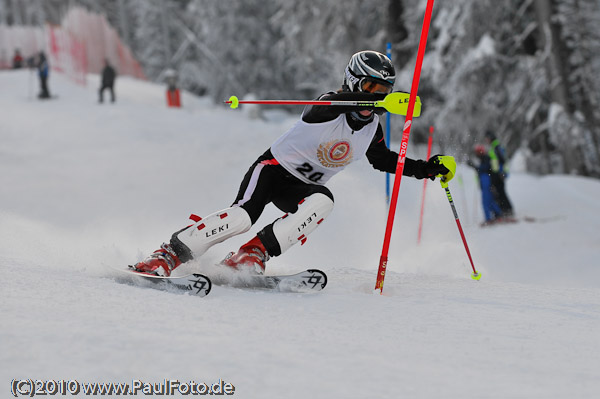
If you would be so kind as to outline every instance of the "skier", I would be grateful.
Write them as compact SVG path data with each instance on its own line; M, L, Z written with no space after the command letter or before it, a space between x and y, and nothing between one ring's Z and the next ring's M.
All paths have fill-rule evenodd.
M505 181L508 176L508 166L506 161L505 150L500 144L494 133L488 130L485 134L485 138L486 142L489 146L488 154L491 162L491 173L490 175L493 192L497 202L504 216L510 219L513 215L513 208L505 189Z
M306 107L300 120L276 141L251 165L242 182L232 206L202 218L194 215L190 216L194 223L174 233L169 242L133 267L139 271L168 277L173 270L181 264L202 255L212 246L234 236L248 231L257 220L268 203L272 203L285 214L264 228L235 253L230 252L221 264L239 270L248 270L252 273L263 274L268 259L282 254L298 242L304 243L309 235L332 211L334 203L333 195L325 185L331 177L365 155L374 168L385 172L394 173L397 165L398 153L389 150L386 146L378 115L386 111L372 106L330 106L315 105ZM344 101L379 101L392 92L395 80L395 70L389 58L375 51L362 51L353 55L346 68L341 91L322 94L319 100ZM403 174L421 179L428 178L434 180L437 175L445 175L450 172L435 155L429 161L406 159Z
M466 163L477 171L479 180L482 198L482 204L485 220L482 226L485 226L493 224L498 221L502 220L502 212L494 197L492 190L493 190L491 180L492 169L490 157L484 145L479 144L474 146L474 152L480 163L476 164L469 159Z

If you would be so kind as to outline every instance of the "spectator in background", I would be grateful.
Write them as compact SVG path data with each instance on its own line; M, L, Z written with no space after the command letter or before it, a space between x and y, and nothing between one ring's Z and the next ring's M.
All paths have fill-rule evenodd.
M488 130L485 134L485 140L489 147L488 153L490 160L491 172L490 177L492 186L496 201L505 217L513 217L513 208L505 190L505 181L508 176L508 168L505 150L500 144L494 133Z
M490 225L501 220L502 212L494 197L491 179L491 162L490 157L487 153L485 146L479 144L474 147L474 152L479 162L476 164L470 160L466 163L477 171L481 190L483 211L485 220L482 225L485 226Z
M15 49L15 54L12 61L12 65L13 69L19 69L23 67L23 62L24 60L21 54L19 49Z
M99 90L99 103L103 103L103 93L105 89L109 89L111 96L111 102L115 103L114 83L117 75L115 70L109 63L108 59L105 59L105 65L102 71L102 75L101 86Z
M44 99L48 99L51 97L48 88L49 66L45 53L41 50L38 55L37 61L36 65L40 82L40 92L37 98Z

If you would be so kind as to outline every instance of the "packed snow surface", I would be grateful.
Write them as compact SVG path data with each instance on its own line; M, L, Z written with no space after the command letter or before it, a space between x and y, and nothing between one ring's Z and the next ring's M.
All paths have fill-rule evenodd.
M473 170L461 164L450 186L476 267L483 275L480 281L471 280L471 268L445 193L436 180L427 184L422 242L416 245L423 181L402 178L383 296L373 293L387 217L384 176L362 159L332 179L329 185L337 201L333 213L305 242L268 262L267 274L293 273L306 268L320 268L328 274L329 286L318 294L285 294L217 286L204 298L122 283L116 269L141 259L188 222L189 214L205 215L229 206L249 165L296 119L271 113L262 119L250 119L247 110L235 110L184 94L182 110L165 107L165 87L122 77L116 81L117 103L97 104L98 76L89 75L87 88L75 85L55 72L48 83L56 98L44 102L36 99L36 75L27 71L0 71L0 270L2 277L0 293L0 392L9 397L12 379L130 383L159 383L169 380L213 383L221 380L234 386L234 398L599 398L600 388L600 181L574 176L535 176L514 170L506 185L521 222L483 229L479 193ZM281 214L270 205L250 232L214 247L202 258L178 269L179 274L204 271ZM411 145L408 156L423 157L425 149ZM435 134L445 134L440 125Z

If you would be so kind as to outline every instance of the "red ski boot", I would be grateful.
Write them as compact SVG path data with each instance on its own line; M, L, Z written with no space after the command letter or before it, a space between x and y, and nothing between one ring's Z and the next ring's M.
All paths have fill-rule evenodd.
M142 261L133 266L135 270L144 273L167 277L170 276L171 272L182 263L177 255L173 250L170 244L163 243L160 249L157 250Z
M265 264L269 257L265 248L258 236L256 236L240 248L237 253L230 252L222 262L225 265L238 270L250 270L258 274L263 274L265 270Z

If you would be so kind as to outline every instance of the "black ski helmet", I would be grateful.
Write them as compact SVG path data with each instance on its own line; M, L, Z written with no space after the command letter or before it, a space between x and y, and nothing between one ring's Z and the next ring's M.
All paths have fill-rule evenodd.
M390 59L385 55L375 51L368 50L355 53L351 58L345 70L345 74L343 82L343 89L351 91L362 91L362 86L365 82L370 81L380 83L389 86L392 90L396 76L394 67Z

